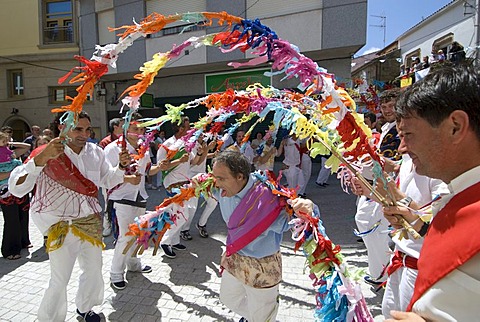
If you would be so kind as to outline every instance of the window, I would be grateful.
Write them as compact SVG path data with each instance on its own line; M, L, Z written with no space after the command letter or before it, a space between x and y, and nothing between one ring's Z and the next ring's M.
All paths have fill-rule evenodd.
M432 54L434 58L435 58L438 53L439 50L442 50L445 56L446 57L447 57L450 45L453 43L454 39L454 35L453 33L449 33L435 40L432 45Z
M406 69L410 69L411 72L412 70L413 64L412 64L415 59L418 58L421 60L422 60L421 53L420 49L416 49L415 51L408 53L405 57L405 67Z
M74 41L73 9L71 0L66 1L58 0L43 0L42 4L43 16L43 24L42 28L43 32L43 44L73 43Z
M8 76L8 83L9 97L20 97L24 95L24 86L23 75L22 70L10 70L7 72Z
M57 105L62 104L69 104L72 102L68 100L67 101L67 96L71 97L72 98L76 97L78 93L77 94L76 87L74 86L62 86L58 87L49 87L49 104L53 104ZM93 101L93 97L89 95L87 97L86 104L87 104Z

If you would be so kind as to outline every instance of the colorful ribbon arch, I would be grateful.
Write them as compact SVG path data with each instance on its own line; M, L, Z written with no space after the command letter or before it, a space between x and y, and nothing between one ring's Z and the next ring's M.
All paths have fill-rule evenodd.
M199 135L204 134L209 139L217 135L229 117L240 116L228 130L231 135L242 123L252 122L245 138L245 143L256 125L272 112L273 120L269 131L274 138L280 126L303 139L308 139L310 155L334 153L327 163L335 172L342 161L352 172L356 172L364 166L373 164L377 176L381 177L381 159L370 145L371 131L364 123L362 117L355 112L355 104L347 92L336 84L334 77L306 56L302 55L297 47L278 37L276 33L258 20L243 19L224 12L200 12L165 16L154 12L141 22L112 29L121 32L117 43L97 47L92 58L75 57L86 66L75 68L58 82L64 81L74 69L82 70L81 74L71 79L70 83L83 82L77 89L78 94L70 104L51 111L66 111L68 116L62 120L69 128L73 127L87 95L92 93L94 84L108 71L108 66L115 67L118 57L137 39L159 32L167 25L180 20L195 24L212 25L215 19L219 25L229 25L228 31L191 38L165 53L157 53L140 68L140 73L134 76L138 81L122 93L122 110L127 108L124 129L127 129L132 113L138 110L140 97L154 81L159 72L170 60L179 56L187 47L214 46L223 52L251 50L256 57L244 63L234 62L227 64L234 68L257 65L270 62L273 71L270 75L285 74L284 79L297 78L299 91L283 90L254 84L241 91L228 90L222 93L215 93L179 106L166 105L166 114L140 124L149 130L136 157L141 157L147 149L155 131L166 122L180 122L183 111L203 105L207 108L206 116L195 122L193 128L183 139L186 143L186 150L190 151ZM317 294L317 308L314 314L317 321L374 321L368 310L358 282L360 276L359 271L348 267L340 252L340 247L329 240L320 219L313 215L306 220L297 218L291 220L294 227L293 238L297 241L296 248L303 250ZM215 179L207 173L196 177L187 185L180 188L176 196L166 199L153 210L138 218L130 227L130 235L135 236L128 247L136 247L135 252L143 252L153 239L155 253L162 235L175 221L179 207L186 199L203 194L209 197ZM282 187L269 173L256 173L257 177L276 193L288 199L296 196L296 191Z

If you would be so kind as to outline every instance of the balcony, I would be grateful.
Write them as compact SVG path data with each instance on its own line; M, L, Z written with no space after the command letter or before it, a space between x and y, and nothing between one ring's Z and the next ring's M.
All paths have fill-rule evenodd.
M43 44L46 45L52 44L69 43L74 43L74 31L72 26L64 26L62 27L56 26L54 27L48 27L44 28L43 33Z

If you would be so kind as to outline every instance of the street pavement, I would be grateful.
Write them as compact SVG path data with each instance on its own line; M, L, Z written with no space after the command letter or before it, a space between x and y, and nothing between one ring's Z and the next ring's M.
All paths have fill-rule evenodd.
M153 267L153 272L146 274L127 272L128 285L126 289L118 291L111 287L109 281L109 272L113 254L112 236L105 238L106 248L103 253L103 272L105 287L105 297L102 305L94 308L105 321L238 321L241 317L232 312L219 301L220 280L219 265L220 257L225 248L226 228L217 207L209 220L207 226L210 238L201 238L195 227L200 211L198 210L190 230L194 240L182 242L187 246L187 251L176 251L177 255L175 259L166 258L160 248L156 256L152 256L152 248L147 249L141 257L142 263ZM22 259L10 261L0 257L0 321L36 321L36 314L48 282L50 273L48 257L43 246L43 237L35 226L30 223L30 235L34 248L22 250ZM324 226L329 237L334 243L340 245L349 265L366 268L367 264L365 247L353 234L356 197L343 192L337 179L332 175L326 188L318 187L315 182L319 167L319 163L314 163L311 179L306 191L308 197L319 205ZM280 288L280 307L276 321L314 321L315 297L314 289L305 269L305 260L301 252L294 252L294 243L291 238L290 233L286 231L281 249L283 257L283 281ZM82 321L75 313L76 307L74 301L78 286L79 268L76 264L67 290L68 304L67 321ZM362 283L362 289L368 305L376 321L383 321L380 308L383 290L376 294L371 286ZM152 209L162 201L165 195L163 190L149 190L148 209ZM0 218L0 226L3 227L3 214Z

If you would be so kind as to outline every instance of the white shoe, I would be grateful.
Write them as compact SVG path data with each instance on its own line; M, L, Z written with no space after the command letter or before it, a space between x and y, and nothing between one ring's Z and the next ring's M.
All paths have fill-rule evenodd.
M110 227L106 228L104 228L103 231L102 236L103 234L103 238L104 237L110 236L112 232L112 228Z

